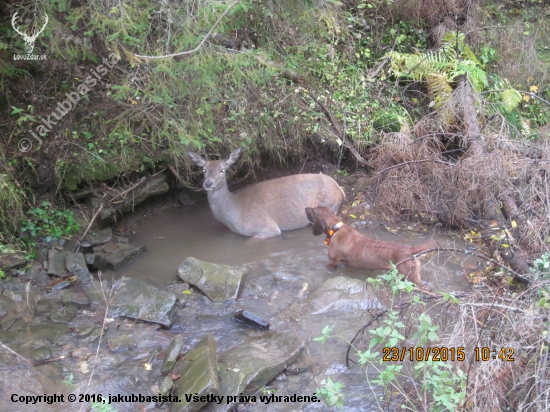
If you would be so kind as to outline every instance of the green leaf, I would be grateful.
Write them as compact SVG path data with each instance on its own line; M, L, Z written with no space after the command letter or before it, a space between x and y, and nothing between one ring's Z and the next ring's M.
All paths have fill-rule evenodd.
M501 92L501 98L503 102L505 109L509 112L516 108L521 101L522 98L520 93L516 90L512 88L510 88Z

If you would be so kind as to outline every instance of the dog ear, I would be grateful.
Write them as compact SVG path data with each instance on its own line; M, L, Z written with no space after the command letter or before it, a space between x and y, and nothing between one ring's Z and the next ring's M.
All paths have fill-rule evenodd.
M313 213L314 211L314 209L309 207L306 207L305 210L306 215L308 219L311 223L315 223L315 218Z
M313 234L316 236L323 234L325 230L326 221L323 219L319 219L314 222L313 229Z

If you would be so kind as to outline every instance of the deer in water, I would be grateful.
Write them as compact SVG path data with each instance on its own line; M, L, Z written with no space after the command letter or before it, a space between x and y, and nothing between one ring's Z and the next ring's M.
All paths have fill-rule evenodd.
M345 197L344 193L335 180L325 174L299 174L256 183L235 192L230 192L227 185L226 172L229 167L238 161L244 149L240 146L226 159L208 161L195 153L189 152L192 161L203 169L205 176L203 187L207 192L208 201L214 217L234 232L246 236L252 236L256 238L267 238L280 235L282 230L291 230L307 226L309 222L304 213L304 208L312 206L324 206L337 213Z

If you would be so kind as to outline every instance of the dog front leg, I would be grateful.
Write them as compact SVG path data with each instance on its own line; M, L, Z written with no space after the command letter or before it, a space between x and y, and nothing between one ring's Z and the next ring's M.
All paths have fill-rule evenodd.
M331 254L329 251L329 261L327 265L328 269L331 270L335 270L338 266L340 262L343 259L339 256L334 254Z

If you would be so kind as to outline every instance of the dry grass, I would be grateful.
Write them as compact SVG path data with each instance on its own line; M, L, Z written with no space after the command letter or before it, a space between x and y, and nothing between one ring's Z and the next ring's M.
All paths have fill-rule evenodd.
M548 309L540 308L533 310L533 304L550 284L546 282L532 284L530 288L514 298L501 292L493 295L482 288L461 301L458 315L448 325L450 329L441 344L450 347L465 347L470 355L461 367L468 373L468 396L465 404L470 411L487 411L510 410L535 411L548 410L548 396L550 392L549 370L546 332L548 328L546 319ZM496 353L490 352L488 359L475 359L473 347L496 349ZM505 359L499 358L500 348L505 348Z
M499 116L493 116L484 127L480 138L483 146L481 153L474 155L468 152L464 134L459 131L466 129L458 119L463 119L460 92L458 89L443 110L450 115L427 116L418 123L412 131L405 129L398 133L383 134L381 144L373 149L370 156L375 171L372 184L373 195L378 206L388 211L413 215L422 212L450 227L479 227L494 221L507 228L512 237L510 241L524 259L530 260L549 250L547 240L550 235L550 189L548 181L550 174L550 147L547 141L536 144L523 140L508 139L514 130ZM477 106L480 111L486 110L480 100ZM518 225L514 228L511 223L512 218Z

